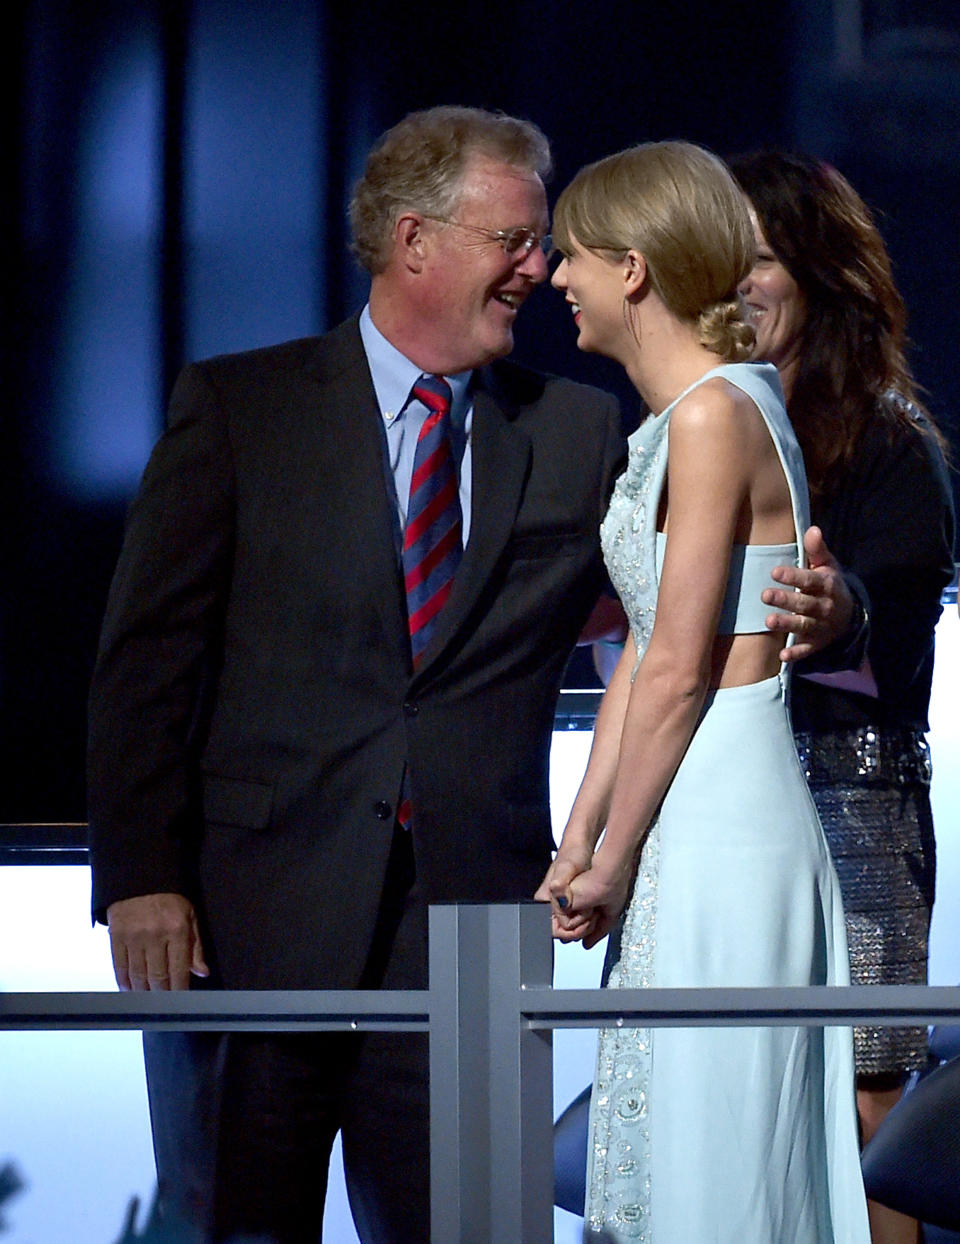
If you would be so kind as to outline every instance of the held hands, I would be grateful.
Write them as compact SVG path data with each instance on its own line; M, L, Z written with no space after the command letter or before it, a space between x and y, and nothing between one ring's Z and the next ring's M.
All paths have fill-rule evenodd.
M633 872L632 866L607 869L601 850L595 854L586 847L571 849L562 845L535 896L536 901L551 901L553 937L562 942L582 941L585 949L590 949L610 932L626 904Z
M190 976L207 977L210 971L204 960L194 908L187 898L175 893L158 893L113 902L107 910L114 970L119 988L125 991L189 989Z
M767 629L795 635L794 643L780 652L780 661L793 662L811 656L844 635L850 627L855 610L854 599L845 582L839 565L827 547L821 530L814 526L805 533L804 546L808 563L808 569L788 566L775 567L771 575L784 588L767 588L760 597L765 604L790 612L767 615L766 622Z
M536 901L551 903L551 924L554 938L566 942L583 939L590 931L591 919L588 914L575 912L573 908L572 884L576 877L589 869L593 854L592 848L584 844L574 847L563 842L534 897Z

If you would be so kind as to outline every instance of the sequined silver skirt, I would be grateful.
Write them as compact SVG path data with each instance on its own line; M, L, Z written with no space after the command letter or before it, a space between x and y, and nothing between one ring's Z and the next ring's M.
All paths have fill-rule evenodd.
M831 851L843 895L851 963L851 979L854 984L925 984L927 980L927 948L935 878L935 845L929 798L931 767L927 742L921 731L866 728L856 731L796 735L798 751ZM875 1076L897 1076L922 1067L926 1062L927 1037L926 1028L860 1027L854 1030L857 1074Z

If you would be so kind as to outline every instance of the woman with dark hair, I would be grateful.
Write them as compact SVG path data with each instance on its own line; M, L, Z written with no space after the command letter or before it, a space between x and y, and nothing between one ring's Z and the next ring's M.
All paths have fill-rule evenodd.
M806 156L764 152L732 160L732 169L751 206L757 241L757 263L740 288L757 332L755 356L776 364L808 473L812 518L842 568L855 599L855 615L845 640L796 667L792 696L793 721L802 761L829 842L843 892L854 984L926 984L928 930L934 894L935 850L929 798L930 760L925 736L941 590L952 577L954 518L940 437L920 402L904 355L905 312L882 240L862 199L834 168ZM858 1106L864 1143L900 1095L906 1075L926 1063L926 1029L868 1026L855 1030ZM874 1244L914 1244L918 1226L887 1209L870 1205Z

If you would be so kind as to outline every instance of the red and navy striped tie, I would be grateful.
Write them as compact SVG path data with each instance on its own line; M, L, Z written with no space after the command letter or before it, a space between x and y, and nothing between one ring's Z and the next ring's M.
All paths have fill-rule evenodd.
M412 474L402 555L413 666L417 670L435 628L438 617L451 591L454 576L462 555L462 515L459 497L459 487L449 434L451 391L449 384L440 376L422 375L413 387L412 395L425 405L429 412L418 437ZM409 830L412 822L412 808L409 796L409 774L405 771L397 819L402 828Z
M414 385L412 394L430 410L418 437L412 474L402 555L413 666L417 669L435 628L439 614L448 598L462 554L462 518L457 474L450 441L450 408L452 393L449 385L441 376L423 375Z

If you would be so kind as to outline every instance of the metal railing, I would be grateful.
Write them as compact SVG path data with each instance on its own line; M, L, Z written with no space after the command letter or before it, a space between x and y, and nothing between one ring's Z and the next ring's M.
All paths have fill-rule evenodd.
M0 827L0 865L32 865L43 864L66 865L86 865L88 861L87 840L87 824L83 822L1 822Z
M960 988L907 986L854 987L604 990L555 990L551 988L552 958L548 908L538 903L512 905L450 904L430 908L430 987L423 991L214 991L171 993L0 993L0 1029L143 1029L428 1032L430 1045L432 1238L435 1244L474 1244L478 1241L521 1241L525 1244L549 1244L553 1237L552 1030L625 1024L692 1026L960 1022Z

